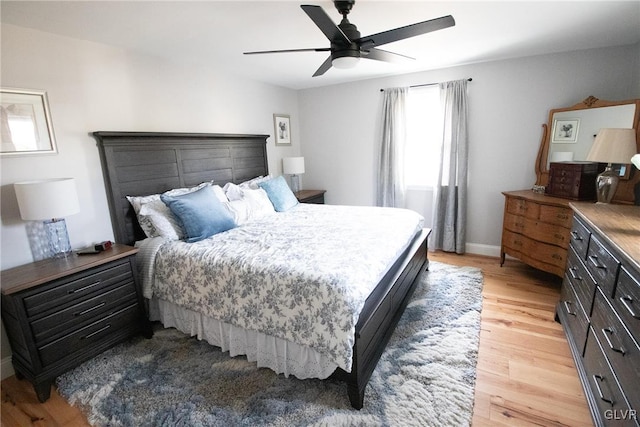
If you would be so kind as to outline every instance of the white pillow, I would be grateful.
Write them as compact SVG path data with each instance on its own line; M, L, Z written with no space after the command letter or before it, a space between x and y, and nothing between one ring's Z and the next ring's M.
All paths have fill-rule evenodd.
M231 183L227 183L223 188L225 194L229 201L233 201L242 200L243 196L242 190L238 185Z
M238 225L241 225L256 219L275 213L275 209L270 201L266 192L262 189L255 189L245 188L237 190L242 194L241 198L224 203L224 205L231 214Z
M272 179L274 177L270 174L266 176L260 176L247 181L242 182L242 183L238 185L242 188L258 189L259 187L259 183Z
M162 237L171 240L179 240L185 237L184 232L178 220L160 198L160 194L145 196L127 196L127 198L136 212L139 224L148 237ZM193 192L211 184L211 182L204 182L195 187L173 189L164 193L165 195L176 196Z
M225 203L229 201L223 189L218 185L213 185L212 187L216 196L220 202Z

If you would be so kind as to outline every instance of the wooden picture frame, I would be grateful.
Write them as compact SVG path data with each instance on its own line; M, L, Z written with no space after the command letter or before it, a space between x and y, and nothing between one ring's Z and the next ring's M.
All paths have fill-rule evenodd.
M273 114L274 122L275 146L290 146L292 142L291 137L291 129L290 116L283 114Z
M2 122L0 137L0 156L16 156L46 154L57 154L57 148L55 140L46 91L9 88L1 88L0 93L0 115Z

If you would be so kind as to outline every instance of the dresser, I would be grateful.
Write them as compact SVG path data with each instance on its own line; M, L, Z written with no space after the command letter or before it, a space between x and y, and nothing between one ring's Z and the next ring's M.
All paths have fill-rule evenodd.
M588 203L576 203L571 205L574 210L573 222L567 267L562 286L561 296L556 312L566 334L594 421L595 426L640 426L640 207L624 205L608 205Z
M116 244L109 249L97 254L46 259L7 270L1 272L2 319L12 348L12 364L19 379L25 378L32 382L39 400L43 402L49 398L51 386L57 376L124 340L141 332L150 338L152 331L145 313L141 291L136 278L135 255L138 249L128 246Z
M536 193L530 190L503 192L505 200L501 246L501 265L504 264L506 254L516 258L533 267L563 277L565 268L569 243L569 236L571 225L572 211L569 205L569 200Z

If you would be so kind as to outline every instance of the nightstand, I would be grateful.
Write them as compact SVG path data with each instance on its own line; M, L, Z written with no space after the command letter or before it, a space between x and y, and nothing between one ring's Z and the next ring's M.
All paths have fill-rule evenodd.
M56 377L128 338L141 333L148 337L152 336L151 326L145 314L142 293L137 280L135 256L139 249L115 243L112 248L97 254L79 256L75 254L60 259L50 258L0 272L1 288L2 317L13 352L12 363L18 378L25 378L32 382L39 400L43 402L49 398L51 386Z
M324 195L327 190L301 190L295 193L294 193L296 197L300 203L320 204L324 204Z

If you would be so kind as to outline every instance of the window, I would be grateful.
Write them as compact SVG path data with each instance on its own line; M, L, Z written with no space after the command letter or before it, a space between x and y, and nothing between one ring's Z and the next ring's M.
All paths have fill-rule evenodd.
M436 185L439 165L440 151L442 140L442 125L443 121L440 104L440 91L438 85L410 89L407 98L407 128L405 152L405 186L418 188L432 187Z

